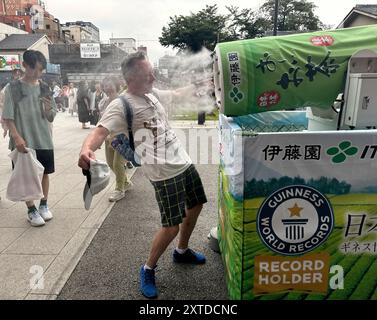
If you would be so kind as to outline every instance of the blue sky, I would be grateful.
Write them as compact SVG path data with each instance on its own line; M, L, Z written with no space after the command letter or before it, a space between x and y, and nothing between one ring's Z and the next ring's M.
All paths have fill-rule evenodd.
M151 60L155 62L166 53L169 54L174 54L173 50L160 46L158 42L158 38L161 34L162 27L167 25L170 16L179 15L187 15L191 12L196 12L204 8L206 4L217 4L219 8L220 12L226 12L225 6L233 3L228 0L137 0L63 0L45 0L47 10L62 22L79 20L90 21L99 27L102 41L106 41L111 37L131 37L136 39L138 45L147 45ZM356 4L377 4L377 0L363 0L359 1L351 0L315 0L313 1L317 6L316 13L319 17L321 21L328 25L332 25L336 27ZM237 0L237 5L241 8L251 8L256 9L266 1L260 0Z

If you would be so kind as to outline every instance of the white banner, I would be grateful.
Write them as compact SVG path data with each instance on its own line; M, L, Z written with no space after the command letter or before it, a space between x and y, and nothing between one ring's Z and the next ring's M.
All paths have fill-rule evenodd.
M98 43L82 43L81 42L80 47L81 58L86 59L101 58L101 53L100 44Z

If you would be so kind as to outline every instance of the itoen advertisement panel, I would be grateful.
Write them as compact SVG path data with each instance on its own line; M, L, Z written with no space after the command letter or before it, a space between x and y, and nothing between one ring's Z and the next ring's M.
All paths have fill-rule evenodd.
M219 242L225 266L229 295L233 299L281 299L294 300L377 299L377 280L375 273L377 266L377 130L364 131L316 132L242 133L242 167L235 175L227 167L231 157L230 150L234 150L231 139L221 141L222 147L219 185ZM221 136L225 136L225 131L232 127L233 133L238 131L228 118L221 116Z

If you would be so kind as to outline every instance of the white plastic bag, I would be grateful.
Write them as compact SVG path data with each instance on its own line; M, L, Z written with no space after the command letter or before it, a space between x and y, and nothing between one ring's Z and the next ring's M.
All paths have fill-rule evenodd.
M41 163L37 160L36 155L34 150L26 148L29 153L19 153L16 148L8 155L12 160L14 164L14 169L12 173L7 187L6 198L13 202L22 201L28 201L39 200L43 198L42 180L44 171L44 168Z

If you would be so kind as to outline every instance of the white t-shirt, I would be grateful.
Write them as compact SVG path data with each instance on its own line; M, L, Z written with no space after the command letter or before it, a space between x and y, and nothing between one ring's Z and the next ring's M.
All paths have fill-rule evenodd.
M165 105L171 103L172 99L172 92L153 89L156 96L152 94L147 94L142 97L137 96L126 93L124 95L131 104L133 111L133 120L132 127L136 151L137 155L141 158L141 162L144 173L149 180L154 181L160 181L172 178L184 172L192 163L190 158L181 144L175 133L169 125L165 110L160 101ZM123 105L120 99L114 99L106 109L97 126L105 127L113 135L124 133L128 136L127 122L125 118L124 109ZM158 96L159 100L155 97Z
M53 98L56 98L60 96L62 89L57 85L55 85L53 89Z

